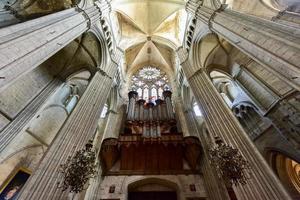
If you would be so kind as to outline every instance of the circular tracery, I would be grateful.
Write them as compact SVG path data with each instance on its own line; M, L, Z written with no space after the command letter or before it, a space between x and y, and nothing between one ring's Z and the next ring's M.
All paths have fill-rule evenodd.
M165 72L162 71L158 68L151 66L145 66L134 74L132 77L131 82L131 90L136 91L138 92L139 98L146 100L146 101L150 100L155 100L162 97L162 92L165 90L170 90L169 83L168 79Z
M145 67L140 70L139 71L139 76L142 78L147 80L156 79L160 76L161 73L159 69L149 66L147 67Z

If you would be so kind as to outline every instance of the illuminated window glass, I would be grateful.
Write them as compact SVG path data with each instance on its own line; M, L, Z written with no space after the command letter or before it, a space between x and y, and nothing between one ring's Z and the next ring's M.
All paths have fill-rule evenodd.
M193 108L195 115L198 117L202 116L201 110L200 109L197 103L194 103Z
M108 110L108 106L106 103L103 108L100 116L101 118L105 118Z
M144 88L144 90L143 99L148 100L149 98L149 89L148 88Z
M138 88L137 91L139 98L142 98L143 94L143 90L140 88Z
M157 90L154 86L151 90L151 100L156 100L157 98Z
M137 91L139 95L139 98L142 98L147 101L149 100L152 101L162 97L163 90L171 90L168 79L165 72L162 71L158 68L150 66L145 66L139 70L132 76L131 83L131 90Z
M161 99L163 95L162 92L163 94L163 89L161 88L159 88L158 91L158 95Z

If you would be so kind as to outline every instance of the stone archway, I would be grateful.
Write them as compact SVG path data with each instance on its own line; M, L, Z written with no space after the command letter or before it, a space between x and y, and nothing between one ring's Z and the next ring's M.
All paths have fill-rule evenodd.
M128 185L128 194L127 199L130 200L175 200L180 199L178 192L178 188L177 184L167 180L154 178L147 178L149 179L145 179L134 182Z
M282 183L290 194L293 199L300 199L300 164L296 161L286 155L285 154L278 151L270 151L269 153L268 151L268 156L270 165L281 181Z

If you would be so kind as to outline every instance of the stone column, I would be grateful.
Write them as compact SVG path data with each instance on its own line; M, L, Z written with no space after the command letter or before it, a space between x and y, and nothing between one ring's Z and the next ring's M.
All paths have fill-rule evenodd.
M189 76L188 81L192 90L201 109L209 132L215 137L217 136L223 139L225 143L229 144L238 149L249 163L251 167L251 178L245 186L233 187L239 199L248 200L256 199L257 200L289 200L291 199L271 169L238 122L231 111L225 103L204 70L199 69L194 74ZM182 60L183 58L179 51L179 58L183 61L182 67L185 72L191 67L188 61Z
M212 31L224 38L232 44L268 70L296 89L300 91L300 36L299 29L295 27L277 23L265 19L236 12L232 10L228 10L223 7L217 10L199 5L197 0L189 0L186 6L186 10L193 15L197 19L208 25L211 31Z
M68 199L68 192L62 192L61 189L57 188L57 182L61 180L58 171L60 164L65 163L68 157L73 155L78 150L82 149L89 139L93 139L99 118L103 107L107 99L112 82L112 76L108 76L104 71L100 70L94 76L91 82L75 108L63 126L58 133L52 144L49 148L39 166L30 178L24 187L18 199L30 200L51 199ZM116 71L116 66L113 64L106 68L111 72Z
M97 140L93 142L95 146L98 149L97 153L99 161L100 161L99 153L101 144L101 140L102 141L107 138L118 138L120 129L123 121L123 117L125 117L125 109L120 109L119 107L118 112L110 111L108 117L105 128L103 132L97 132ZM97 172L98 172L96 177L90 180L90 184L87 190L85 195L84 200L99 200L100 198L100 187L102 179L102 172L100 163L98 161Z
M0 29L0 92L20 76L25 74L41 64L65 46L88 30L91 25L99 20L100 20L100 11L97 6L88 7L84 11L80 11L74 8L69 9L32 20Z
M109 111L108 119L106 123L103 135L103 137L102 141L107 138L118 138L119 136L120 129L123 121L123 109L119 108L118 111L119 112Z
M205 132L207 130L202 130L202 132L199 128L199 126L194 126L197 127L196 134L198 134L201 144L203 148L203 157L201 169L202 171L205 184L205 188L208 194L209 199L214 200L230 200L226 186L224 183L218 175L216 170L215 168L211 166L210 157L208 150L210 148L210 144L211 144L208 137ZM191 115L188 116L192 117L187 120L190 122L195 123L195 116Z
M182 100L177 100L175 104L176 113L179 117L180 122L183 130L184 137L193 136L199 138L203 149L203 152L201 162L201 168L205 184L205 189L207 193L210 200L230 200L228 193L224 184L220 179L217 174L215 169L211 165L209 158L208 150L209 148L209 144L206 138L203 130L201 130L193 110L191 109L189 105L183 105Z
M187 121L187 117L185 116L186 112L184 108L184 106L181 100L177 100L176 102L175 100L175 112L176 110L175 114L178 116L179 122L180 123L183 134L184 137L194 135L189 128L189 124L188 124L189 122Z
M280 98L278 95L265 85L248 70L244 67L240 65L239 71L235 73L234 77L235 83L237 83L239 87L243 89L243 90L265 114Z

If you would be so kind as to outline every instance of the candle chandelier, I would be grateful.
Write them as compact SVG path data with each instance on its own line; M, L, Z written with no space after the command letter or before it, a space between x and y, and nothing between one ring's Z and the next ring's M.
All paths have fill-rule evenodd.
M226 184L234 185L236 186L239 184L244 185L247 183L247 179L249 179L248 172L247 174L247 169L250 169L249 163L245 159L240 153L238 149L236 149L231 146L224 143L221 139L217 137L216 142L217 146L210 149L209 152L212 164L216 167L217 170L220 177L222 177Z
M77 151L73 157L69 156L66 162L66 163L60 165L59 172L62 174L63 182L59 182L58 185L59 188L62 188L63 191L69 189L70 192L75 193L79 193L87 188L85 188L85 187L89 179L95 177L96 171L96 167L95 160L96 158L95 153L92 148L93 148L92 142L90 139L86 145L85 144L85 149L79 150Z

